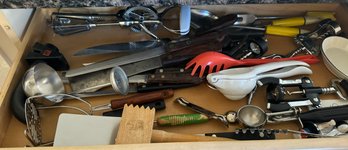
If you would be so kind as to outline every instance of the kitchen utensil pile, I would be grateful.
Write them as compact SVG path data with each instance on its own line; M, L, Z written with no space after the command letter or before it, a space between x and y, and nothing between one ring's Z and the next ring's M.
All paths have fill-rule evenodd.
M40 116L40 112L50 108L71 108L89 115L98 114L95 112L103 112L103 116L82 116L63 113L60 117L53 146L88 145L109 144L162 142L228 140L255 140L276 139L276 134L287 133L305 135L311 137L322 137L342 135L348 131L341 128L348 126L348 105L337 106L322 108L320 95L327 94L337 95L341 102L347 99L348 89L348 82L345 74L343 52L347 50L348 40L340 36L342 32L340 27L334 20L332 13L309 12L300 17L276 16L257 16L253 14L238 13L219 16L210 11L182 6L171 7L159 12L152 6L132 6L113 14L94 14L59 12L52 13L50 25L55 33L61 36L74 36L81 33L88 35L90 30L97 31L104 26L115 26L126 27L136 34L144 32L154 39L146 41L130 41L126 43L108 43L85 48L75 52L73 57L86 57L114 53L121 53L125 55L69 69L68 65L59 66L51 60L67 62L56 46L49 44L41 44L41 49L54 50L56 55L50 55L44 51L36 51L27 56L27 60L31 66L16 89L15 95L11 104L12 111L19 120L27 125L26 135L33 146L42 146L47 144L42 139L40 119L51 115ZM227 99L235 101L248 97L248 103L237 110L228 110L223 114L217 113L192 103L187 99L175 93L175 89L192 87L206 82L209 87L222 93ZM226 132L208 133L201 135L191 135L167 132L155 129L160 126L187 126L194 127L211 120L215 120L227 127L238 122L241 128L233 131L226 127ZM294 43L300 47L286 55L269 54L266 34L294 38ZM310 76L318 73L311 70L311 65L316 65L320 60L321 46L325 64L339 79L333 80L332 85L325 87L316 87ZM175 97L175 102L196 112L192 114L169 114L155 118L155 111L163 110L171 97ZM299 130L283 129L267 129L267 124L272 124L299 120ZM89 97L102 96L118 95L122 97L100 105L91 105ZM262 107L252 104L255 92L266 92L266 98L257 97L257 101L265 99L267 106ZM88 110L66 103L62 105L63 99L76 99L88 105ZM154 33L161 28L178 36L172 39L164 38ZM331 131L325 132L317 127L315 131L312 126L329 123ZM69 124L95 127L81 128L70 134L70 130L75 131ZM169 18L179 21L177 29L168 23ZM219 99L209 101L211 107L219 104ZM91 135L79 139L80 133L85 133L84 129ZM309 24L316 24L303 30L294 26L305 26ZM120 121L113 120L109 117L121 117ZM309 107L309 111L304 111L303 107ZM64 84L72 88L65 89ZM64 72L59 72L63 68Z

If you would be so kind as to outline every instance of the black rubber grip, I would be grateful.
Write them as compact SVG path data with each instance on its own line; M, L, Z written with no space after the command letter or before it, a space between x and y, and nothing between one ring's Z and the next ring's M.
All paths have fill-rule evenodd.
M344 106L330 107L318 109L315 109L310 111L299 114L299 118L303 121L322 122L326 122L332 120L332 119L336 121L336 122L346 120L348 120L348 105L342 105Z
M267 103L267 109L268 109L273 112L277 112L290 110L291 108L291 106L287 103L281 103L277 104Z
M22 86L22 82L20 81L17 85L16 89L15 90L12 94L11 100L10 103L10 107L13 114L19 121L25 124L26 123L24 107L25 102L27 98L27 97L24 91Z
M280 83L280 79L279 78L271 77L264 77L266 78L262 78L257 81L258 86L261 86L269 84L279 84Z
M348 81L344 79L344 81L343 79L340 83L339 81L340 88L341 86L344 91L346 95L347 93L348 95Z

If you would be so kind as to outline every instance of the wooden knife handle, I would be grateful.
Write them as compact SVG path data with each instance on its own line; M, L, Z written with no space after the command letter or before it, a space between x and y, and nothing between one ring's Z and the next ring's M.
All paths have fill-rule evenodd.
M189 142L208 141L230 141L234 139L223 138L219 137L203 136L186 134L176 133L167 132L162 130L153 130L152 133L151 142L155 143L164 142Z
M137 105L152 102L156 100L169 98L173 96L174 95L174 91L171 89L167 89L169 90L164 90L151 92L138 94L125 98L112 100L111 103L111 108L114 109L122 108L125 104L132 104Z

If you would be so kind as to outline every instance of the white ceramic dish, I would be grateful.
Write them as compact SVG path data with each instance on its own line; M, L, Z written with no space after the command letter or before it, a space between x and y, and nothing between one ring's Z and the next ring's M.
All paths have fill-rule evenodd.
M332 36L325 39L322 44L322 51L324 63L327 68L336 76L343 79L348 79L348 39L347 39L343 37L336 36Z

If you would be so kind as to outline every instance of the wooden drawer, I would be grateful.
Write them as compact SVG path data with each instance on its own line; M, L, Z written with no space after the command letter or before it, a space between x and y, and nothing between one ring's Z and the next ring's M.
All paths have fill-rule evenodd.
M11 147L22 147L29 144L23 134L25 126L16 119L10 112L9 103L11 99L12 92L28 67L23 58L31 48L35 42L47 43L51 43L57 46L67 59L72 68L80 67L82 63L92 62L113 57L112 55L107 56L85 57L73 57L72 54L77 50L103 43L134 41L142 39L149 38L146 34L140 33L134 33L127 29L122 29L118 27L106 27L100 28L87 32L70 36L63 36L55 35L47 24L51 12L56 11L56 9L42 9L38 8L35 13L24 37L21 39L16 38L14 33L6 22L4 17L0 15L0 35L1 39L7 39L0 41L0 53L2 57L0 63L4 70L0 77L4 77L1 85L0 102L0 143L2 148ZM263 141L243 141L221 142L205 142L167 143L145 144L117 145L86 147L71 147L67 149L80 149L84 148L93 149L134 149L140 147L144 149L227 149L235 148L242 149L261 149L289 148L348 147L347 139L343 138L298 139L292 139L291 135L278 135L279 140ZM337 15L337 22L342 26L344 31L348 33L348 19L346 16L348 10L344 4L279 4L245 5L203 6L193 6L210 10L221 15L236 12L246 12L261 15L301 15L308 11L334 11ZM236 110L246 104L246 100L234 101L227 100L220 92L209 89L205 84L195 87L176 90L173 98L166 100L167 109L157 112L155 116L184 113L193 113L173 102L176 97L184 97L193 102L199 105L219 113L223 113L229 110ZM229 128L224 127L221 123L213 120L205 124L175 127L161 127L160 129L173 132L196 134L210 132L223 132L232 131L240 126L236 124ZM70 110L58 109L53 110L46 110L42 115L42 120L43 136L45 141L53 139L58 116L62 112L70 112ZM292 38L272 36L268 36L269 46L269 53L275 52L284 54L296 48ZM322 63L311 66L314 74L310 76L314 81L316 86L327 86L330 79L335 78L326 68ZM266 125L265 128L280 129L299 129L296 122L283 123ZM252 104L265 108L265 89L261 88L257 92ZM116 12L119 8L80 8L71 10L82 12ZM106 96L108 97L91 98L87 99L94 105L106 103L111 99L119 97L117 96ZM71 105L80 106L78 102L68 100L62 103ZM170 35L166 32L162 31L157 32L161 37ZM323 99L332 97L323 95Z

